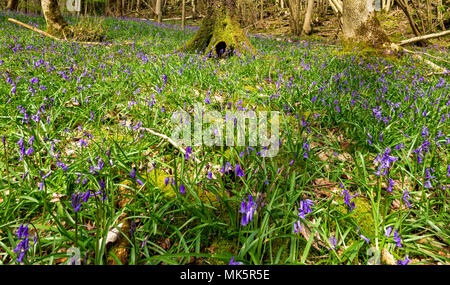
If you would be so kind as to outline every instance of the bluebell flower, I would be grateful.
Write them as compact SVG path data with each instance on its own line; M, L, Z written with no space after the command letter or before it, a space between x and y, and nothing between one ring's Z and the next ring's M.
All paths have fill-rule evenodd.
M396 243L397 247L402 247L401 240L400 236L399 236L397 231L395 229L394 234L394 240Z
M249 193L248 197L248 201L246 204L244 198L241 204L241 209L239 212L243 214L242 221L241 219L241 224L242 226L246 226L251 220L252 222L253 215L256 210L257 206L256 203L253 202L253 199L251 195Z
M300 201L300 206L298 209L299 212L298 215L300 218L304 219L306 214L308 214L312 212L312 209L309 207L313 206L314 202L313 200L307 199L308 200L304 200Z
M407 255L405 258L405 260L401 260L401 259L397 261L397 264L400 265L407 265L410 261Z
M391 149L387 147L384 152L383 154L378 154L377 158L374 161L374 163L378 163L378 170L375 174L378 176L382 175L386 175L394 162L398 160L398 158L389 155L391 151Z
M299 234L301 232L302 228L301 229L301 224L300 220L298 220L294 223L293 227L293 231L295 234Z
M390 237L392 231L392 227L391 226L387 228L385 232L385 236L388 237Z
M243 265L243 263L241 262L236 262L234 261L234 257L232 257L230 261L229 265Z
M333 236L332 235L329 239L329 241L331 245L330 251L332 249L336 249L337 243L337 239Z
M243 170L241 169L239 164L236 164L235 171L235 172L238 177L242 177L245 176Z

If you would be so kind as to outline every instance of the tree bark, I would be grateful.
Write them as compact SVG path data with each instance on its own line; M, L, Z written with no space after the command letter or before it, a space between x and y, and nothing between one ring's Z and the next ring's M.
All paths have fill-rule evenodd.
M245 34L241 29L237 20L236 9L236 0L212 0L208 2L206 17L203 19L199 29L192 39L187 42L185 46L179 49L192 52L204 52L209 55L221 58L232 54L255 55L257 50L252 45Z
M8 0L7 3L7 5L5 9L6 10L16 11L19 3L19 0Z
M378 47L382 48L390 46L390 41L389 39L381 28L380 24L376 17L373 3L373 0L343 0L343 33L345 39L354 42L360 42L365 43L373 47Z
M62 16L60 10L57 0L41 0L41 4L43 13L47 24L47 32L58 37L65 36L71 36L71 31L67 23Z
M314 0L308 0L306 13L305 15L304 24L302 29L302 33L306 35L310 35L312 31L311 26L312 15L314 3Z
M116 3L116 16L119 17L123 17L122 2L121 0L114 0L116 1L115 5Z
M185 0L182 0L182 18L181 23L182 29L184 32L185 28L185 3L186 5Z
M156 4L155 11L157 15L157 22L160 23L161 23L162 17L162 1L160 0L156 0Z
M294 35L299 36L301 33L300 24L301 26L301 18L300 20L301 14L301 9L300 4L301 6L301 1L299 0L289 0L289 10L291 15L290 20L290 24L292 32Z

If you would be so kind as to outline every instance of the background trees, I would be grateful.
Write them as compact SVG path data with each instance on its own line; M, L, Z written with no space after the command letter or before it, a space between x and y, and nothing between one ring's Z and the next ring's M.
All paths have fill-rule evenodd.
M356 5L351 5L349 1L337 0L236 0L235 11L235 19L245 32L259 32L298 36L316 34L327 37L340 34L348 38L354 32L355 28L370 13L356 8L359 2L362 7L370 2L370 10L388 17L395 15L393 26L398 21L409 23L411 33L416 36L420 36L447 30L450 24L450 10L448 1L436 0L390 0L352 1ZM75 15L90 15L149 19L160 22L185 20L184 25L197 24L208 15L208 7L213 0L81 0L81 11ZM0 5L3 9L16 10L21 12L39 14L43 13L40 0L0 0ZM68 12L66 6L66 0L56 0L63 14ZM402 12L400 16L398 11Z

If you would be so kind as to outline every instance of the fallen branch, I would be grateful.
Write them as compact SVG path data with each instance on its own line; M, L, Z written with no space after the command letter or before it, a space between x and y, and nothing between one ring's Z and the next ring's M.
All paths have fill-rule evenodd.
M58 41L63 41L63 40L49 34L48 33L41 30L37 28L24 23L19 21L12 18L8 18L8 21L13 23L16 24L17 24L33 31Z
M54 36L48 33L37 28L24 23L19 21L12 18L8 18L8 21L26 28L38 33L42 35L61 42L66 42L79 44L88 45L108 45L108 43L98 42L84 42L74 41L66 39L62 39ZM130 44L133 42L126 41L125 42L116 45Z
M439 72L447 73L450 71L449 70L434 63L424 58L416 52L409 50L398 45L394 43L391 43L391 49L395 50L396 51L403 51L412 55L413 58L419 60L423 62L432 68L434 71Z
M172 139L165 135L154 131L148 128L141 128L141 129L161 138L162 138L167 141L180 151L185 155L186 155L186 151L181 147L174 141ZM195 157L193 157L196 163L200 163L200 160L194 156Z
M430 34L416 37L406 40L400 41L400 42L396 44L400 46L416 42L433 38L441 37L446 35L450 34L450 29L449 31L445 31L437 33Z

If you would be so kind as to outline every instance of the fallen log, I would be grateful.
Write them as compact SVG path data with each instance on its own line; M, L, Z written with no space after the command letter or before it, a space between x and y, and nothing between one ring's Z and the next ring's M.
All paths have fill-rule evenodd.
M400 41L400 42L396 44L400 46L416 42L433 38L441 37L446 35L450 34L450 29L449 31L445 31L437 33L430 34L416 37L406 40Z
M109 43L99 42L86 42L74 41L66 39L62 39L54 36L48 33L37 28L19 21L12 18L8 18L8 21L26 28L38 33L44 36L48 37L57 41L64 42L74 43L86 45L109 45ZM131 44L134 43L130 41L126 41L121 44Z

